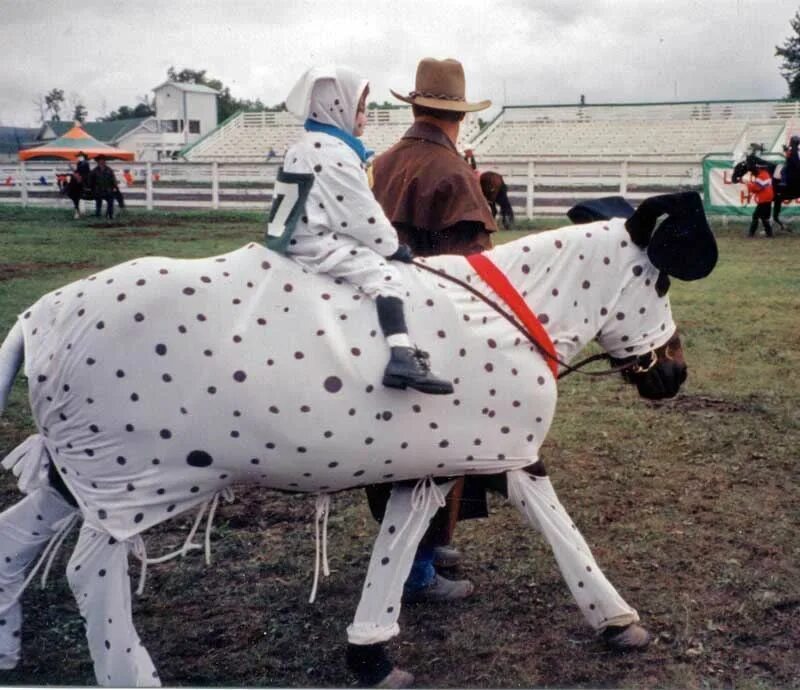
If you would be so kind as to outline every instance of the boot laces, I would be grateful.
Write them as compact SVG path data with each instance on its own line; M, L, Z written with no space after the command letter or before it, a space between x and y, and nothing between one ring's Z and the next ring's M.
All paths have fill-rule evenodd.
M430 356L428 352L419 349L415 347L413 354L414 358L418 364L423 373L428 374L430 371Z

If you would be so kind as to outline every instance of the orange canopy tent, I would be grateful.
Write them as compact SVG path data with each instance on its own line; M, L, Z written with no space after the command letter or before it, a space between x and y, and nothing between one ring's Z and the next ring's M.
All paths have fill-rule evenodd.
M75 161L79 153L83 153L89 158L94 158L103 154L106 158L133 161L134 153L107 145L90 136L78 123L61 137L36 147L19 151L19 159L24 160L36 158L58 158Z

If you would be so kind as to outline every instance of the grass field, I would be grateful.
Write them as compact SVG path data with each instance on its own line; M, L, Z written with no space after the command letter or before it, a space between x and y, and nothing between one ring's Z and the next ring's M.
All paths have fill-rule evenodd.
M415 672L420 687L800 688L800 375L800 234L780 234L773 240L744 238L744 224L733 224L716 228L721 258L713 275L697 284L674 281L670 294L691 372L679 398L663 403L646 403L617 378L594 380L571 375L560 383L559 414L541 453L560 498L583 533L610 580L639 613L656 640L646 652L619 656L606 651L583 621L544 542L498 497L492 497L490 518L460 524L455 540L467 558L457 575L474 580L476 596L455 606L406 606L401 615L402 634L388 647L398 664ZM198 555L149 568L146 592L133 602L136 625L166 685L324 687L351 685L344 663L345 629L355 610L376 529L361 491L335 496L328 537L332 576L322 582L316 605L307 604L314 560L313 499L242 487L234 504L220 506L213 536L213 566L206 567ZM99 269L143 254L196 257L228 251L261 236L264 220L257 214L132 212L110 223L70 220L67 211L0 207L0 334L7 332L17 315L42 294ZM0 672L0 685L94 685L94 677L80 619L62 572L75 535L57 560L46 590L31 586L24 596L23 661L14 672ZM0 458L34 431L21 376L0 424ZM192 518L188 515L150 532L146 537L153 554L181 544ZM0 476L0 507L10 506L19 495L10 472ZM528 231L561 225L554 220L531 224Z

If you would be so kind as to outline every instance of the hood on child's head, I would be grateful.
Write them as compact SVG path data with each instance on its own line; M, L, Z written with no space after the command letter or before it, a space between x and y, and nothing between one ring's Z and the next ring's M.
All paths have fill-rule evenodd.
M358 103L369 82L349 68L330 64L311 68L302 76L292 89L286 100L287 110L302 120L310 119L323 124L331 125L351 134L355 126Z

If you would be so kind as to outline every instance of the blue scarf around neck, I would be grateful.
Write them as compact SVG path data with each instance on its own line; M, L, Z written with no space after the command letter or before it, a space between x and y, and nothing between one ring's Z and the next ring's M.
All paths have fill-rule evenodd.
M369 158L374 155L374 151L367 149L361 140L341 129L332 125L324 124L308 118L304 124L305 131L321 132L337 138L341 140L351 148L359 157L362 162L366 163Z

